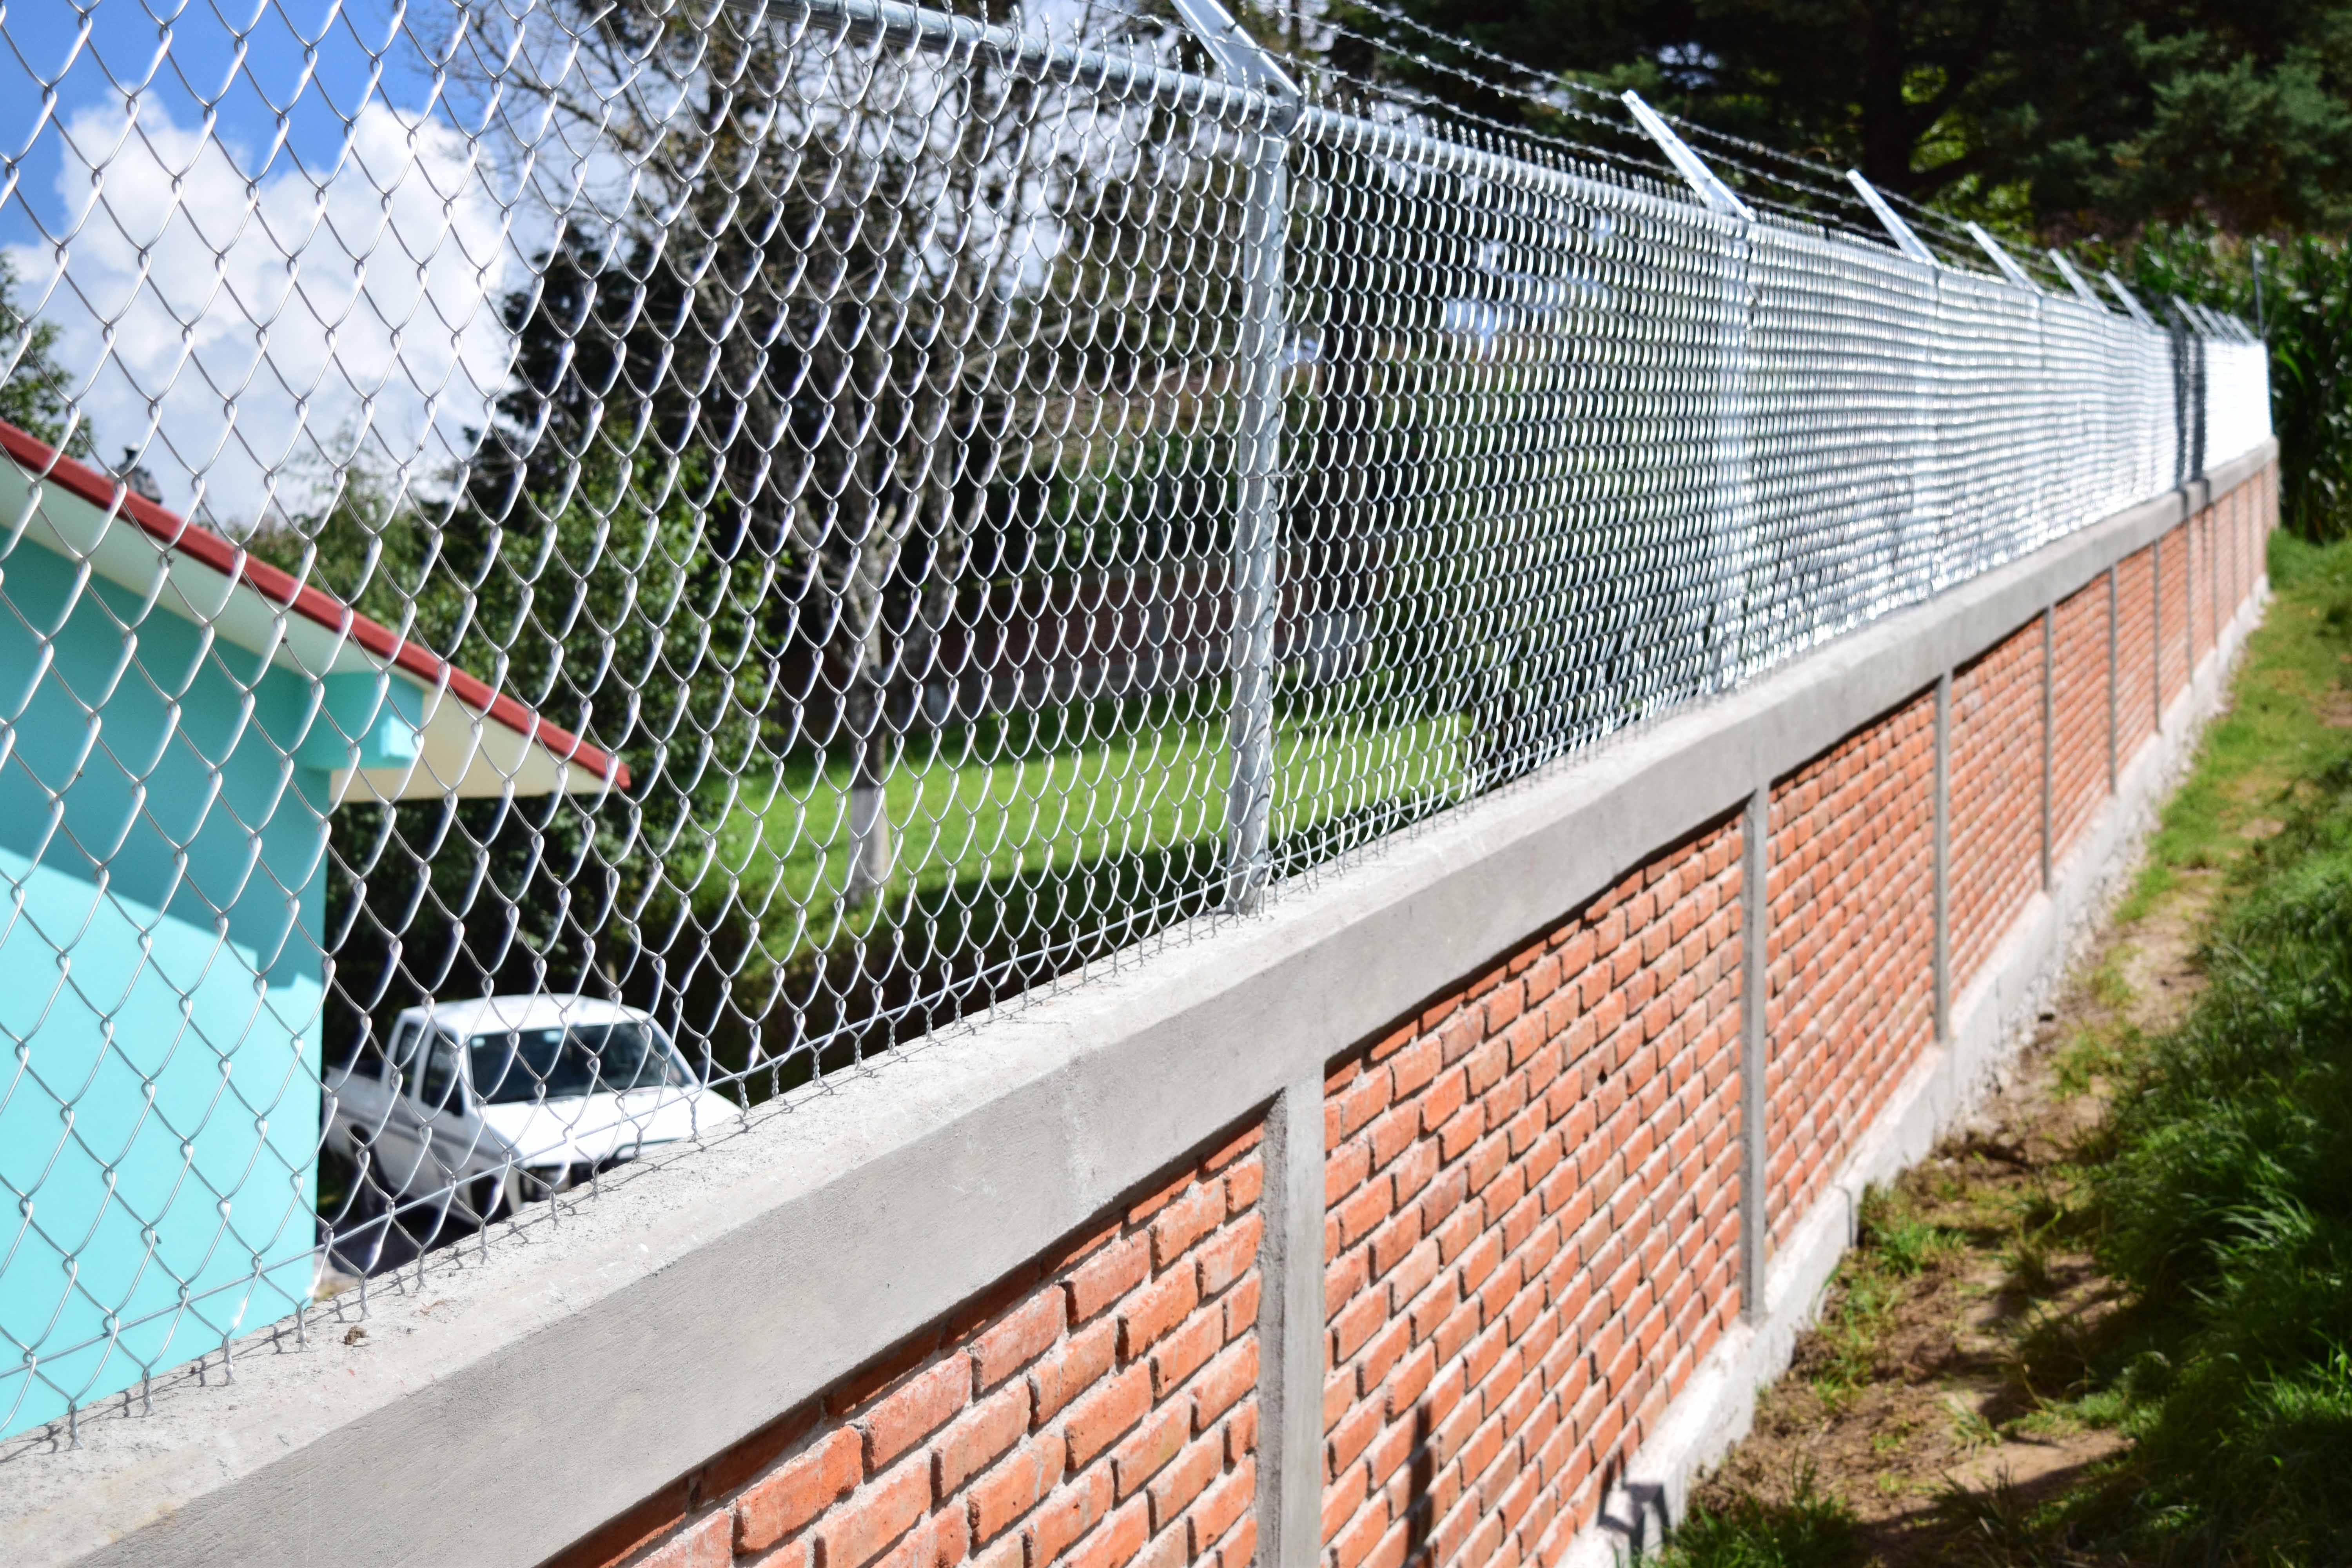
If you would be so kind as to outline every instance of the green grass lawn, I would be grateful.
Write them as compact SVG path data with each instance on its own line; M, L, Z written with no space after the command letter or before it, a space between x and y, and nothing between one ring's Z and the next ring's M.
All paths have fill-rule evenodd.
M885 795L898 845L890 897L863 910L846 908L848 763L787 763L764 780L743 776L714 834L672 856L672 869L702 910L721 909L730 896L761 911L780 956L864 931L903 897L1022 875L1044 875L1223 837L1231 759L1223 714L1072 709L1031 730L992 721L950 730L910 744L890 775ZM1453 800L1465 791L1461 719L1450 716L1385 727L1286 722L1276 725L1273 833L1276 840L1381 802Z

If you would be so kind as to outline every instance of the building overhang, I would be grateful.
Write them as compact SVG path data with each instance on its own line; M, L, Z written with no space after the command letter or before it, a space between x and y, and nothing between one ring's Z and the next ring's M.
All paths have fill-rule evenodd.
M332 802L603 794L630 785L626 764L314 585L305 584L233 542L127 490L120 482L0 421L0 574L7 553L30 543L53 552L170 613L310 682L319 709L293 752L298 762L330 773Z

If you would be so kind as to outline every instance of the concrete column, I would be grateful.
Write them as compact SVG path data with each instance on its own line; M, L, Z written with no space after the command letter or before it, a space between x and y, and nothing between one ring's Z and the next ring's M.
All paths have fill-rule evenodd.
M1260 1568L1314 1568L1321 1554L1322 1396L1325 1373L1324 1256L1325 1212L1324 1085L1319 1076L1293 1082L1276 1099L1265 1121L1259 1337L1259 1463L1255 1494Z
M1740 1283L1743 1316L1752 1321L1761 1317L1769 1257L1769 1147L1766 1093L1769 1059L1769 811L1771 788L1769 779L1749 795L1743 817L1741 1021L1740 1079Z
M1933 889L1934 910L1933 1004L1935 1037L1940 1044L1951 1038L1950 804L1951 701L1952 678L1948 669L1938 676L1935 690L1933 803Z
M2053 851L2054 732L2054 606L2046 606L2041 616L2042 629L2040 846L2041 888L2046 892L2052 885Z

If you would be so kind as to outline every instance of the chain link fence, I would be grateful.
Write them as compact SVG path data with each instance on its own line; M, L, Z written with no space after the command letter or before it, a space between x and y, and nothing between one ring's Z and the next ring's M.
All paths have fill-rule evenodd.
M1375 6L1290 30L1274 55L1192 0L1182 20L1082 3L994 21L875 0L529 0L509 6L265 8L245 23L105 6L0 11L0 877L1 1188L0 1436L142 1400L172 1368L233 1374L232 1342L490 1230L551 1216L623 1163L716 1138L760 1102L1205 918L1245 917L1275 886L2153 494L2268 436L2264 355L2241 324L2095 292L2059 265L2000 258L1930 212L1890 220L1832 173L1496 66L1455 105L1405 18Z

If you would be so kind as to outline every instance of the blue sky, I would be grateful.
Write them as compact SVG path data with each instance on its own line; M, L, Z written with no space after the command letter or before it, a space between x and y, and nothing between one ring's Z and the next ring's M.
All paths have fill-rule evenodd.
M0 243L17 276L16 299L60 327L68 371L89 379L83 405L108 460L135 443L174 505L202 504L222 521L250 521L271 504L271 479L313 442L366 426L394 464L434 462L499 377L499 350L481 307L516 278L499 233L499 202L467 163L424 52L445 45L455 18L446 0L403 10L390 0L226 0L153 11L139 0L0 0Z

